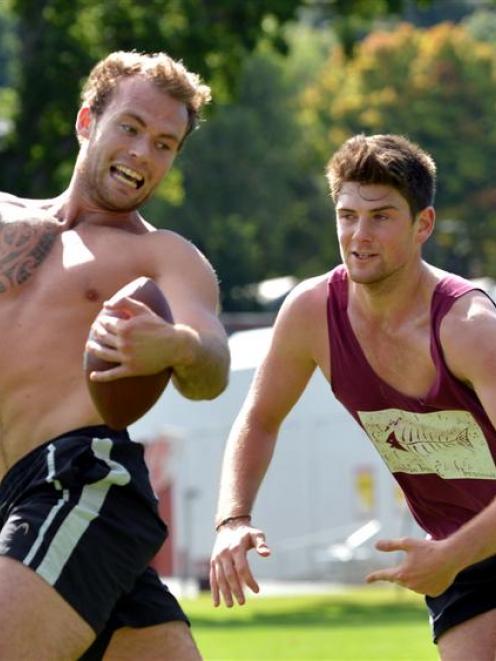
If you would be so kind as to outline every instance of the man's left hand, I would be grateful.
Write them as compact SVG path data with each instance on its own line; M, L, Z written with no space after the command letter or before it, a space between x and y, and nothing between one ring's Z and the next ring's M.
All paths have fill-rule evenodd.
M379 581L386 581L398 584L420 594L432 596L438 596L448 588L461 568L455 567L443 540L439 541L429 540L421 540L409 538L401 538L393 540L380 540L375 545L378 550L386 552L402 551L406 554L399 565L394 567L375 571L368 575L366 579L367 583Z

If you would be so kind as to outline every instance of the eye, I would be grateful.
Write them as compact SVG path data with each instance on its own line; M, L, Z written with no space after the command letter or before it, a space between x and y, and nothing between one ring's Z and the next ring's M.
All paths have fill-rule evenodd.
M156 143L156 148L160 151L169 151L171 148L169 144L165 142L160 141Z
M137 131L136 127L130 124L126 123L121 123L120 126L121 130L125 133L129 134L130 135L136 135Z

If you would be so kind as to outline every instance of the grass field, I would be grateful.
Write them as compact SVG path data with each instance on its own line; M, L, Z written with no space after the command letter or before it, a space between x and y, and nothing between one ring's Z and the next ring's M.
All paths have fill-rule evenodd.
M322 660L335 661L434 661L438 659L435 646L431 643L426 611L422 598L398 588L388 589L365 588L349 590L345 592L311 596L252 598L243 608L212 608L209 595L205 594L194 600L182 600L182 604L191 619L196 640L206 661L226 660L263 661L295 660L302 661Z

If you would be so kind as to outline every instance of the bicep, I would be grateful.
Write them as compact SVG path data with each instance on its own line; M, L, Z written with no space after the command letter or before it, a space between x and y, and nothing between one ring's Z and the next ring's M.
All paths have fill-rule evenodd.
M485 297L480 296L459 304L460 310L456 310L442 330L442 342L448 367L457 378L474 390L491 422L496 428L496 345L494 339L496 335L496 310L491 302Z
M216 274L208 261L193 245L186 241L179 238L175 242L173 253L159 272L157 279L159 285L166 296L171 307L175 323L188 325L199 332L205 332L224 333L218 318L219 306L219 288Z

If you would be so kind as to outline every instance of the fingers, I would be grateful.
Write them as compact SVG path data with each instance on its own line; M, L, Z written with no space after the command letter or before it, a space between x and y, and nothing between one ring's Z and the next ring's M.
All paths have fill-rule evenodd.
M220 604L220 594L216 576L216 572L213 565L211 563L209 575L209 580L212 597L214 607L218 607Z
M133 316L145 312L150 312L150 308L143 303L134 299L128 297L124 297L113 300L113 299L104 302L103 308L106 310L118 311L120 315L123 314L127 317Z
M246 586L254 593L258 593L260 589L258 584L254 577L248 562L247 553L249 549L254 548L263 557L267 557L271 552L265 541L265 535L260 531L248 532L244 526L245 531L238 536L236 530L227 530L219 535L212 557L210 569L210 582L214 606L218 606L222 599L227 607L232 607L235 600L240 606L246 602L244 590Z
M122 356L119 350L109 345L103 344L101 340L89 339L86 343L85 350L95 356L110 363L118 363L122 361Z
M259 555L263 557L267 557L271 554L271 550L266 543L264 533L260 531L251 534L247 541L233 554L233 564L241 583L247 586L253 593L258 593L260 589L258 584L254 577L247 559L247 552L250 548L254 548ZM244 594L243 596L243 604L244 602Z
M241 579L240 587L243 584L247 586L252 592L257 593L259 592L259 586L253 575L246 556L246 552L244 553L239 553L234 556L233 561L235 570L238 577L238 583ZM245 602L244 593L241 593L242 603L237 599L240 604Z
M385 581L399 584L403 584L398 574L398 568L393 568L391 569L377 570L367 575L366 580L367 583L373 583L379 581Z
M386 581L394 583L401 584L400 567L389 568L377 570L369 574L365 579L367 583L373 583L379 581ZM406 538L399 538L401 539L383 540L378 540L375 544L375 548L380 551L386 552L405 551L409 548L409 540Z
M220 594L226 606L230 608L234 605L234 597L239 605L243 605L245 601L244 591L237 572L231 558L225 558L221 561L217 561L212 564L211 571L211 579L212 593L214 597L214 605L220 604Z
M116 334L117 332L125 327L125 321L121 317L117 317L112 315L100 314L93 323L91 332L97 336L98 334L103 335Z
M125 377L129 372L119 365L118 367L110 369L103 371L94 371L89 374L90 381L103 383L104 382L108 382L120 379Z
M378 540L375 544L376 549L384 552L405 551L409 550L411 546L409 538L399 538L401 539L385 540Z
M263 557L267 557L271 555L271 551L270 547L266 544L265 537L264 533L259 533L254 536L254 545L255 549L259 555Z

